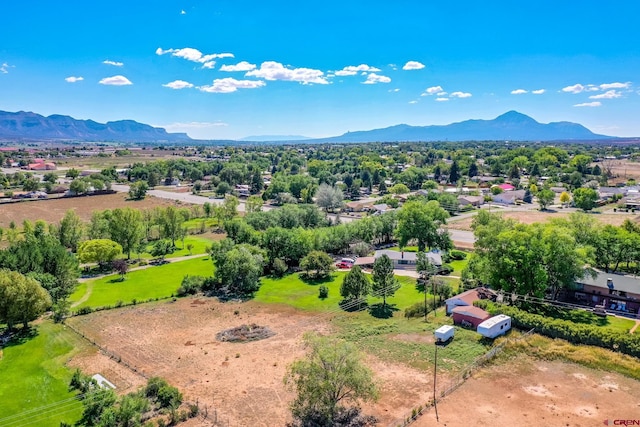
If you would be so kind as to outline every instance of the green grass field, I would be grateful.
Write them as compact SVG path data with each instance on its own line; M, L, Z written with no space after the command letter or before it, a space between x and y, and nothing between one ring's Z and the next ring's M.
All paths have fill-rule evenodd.
M209 257L202 257L184 261L176 262L136 271L129 272L124 281L120 281L120 277L116 274L85 282L80 284L70 298L71 303L81 300L86 293L90 291L88 299L72 309L74 310L84 307L100 307L110 305L114 305L119 301L129 303L134 299L140 302L153 298L168 297L175 293L185 275L192 275L211 276L213 272L213 264Z
M442 308L436 316L429 314L429 323L424 323L423 319L404 319L404 309L416 303L424 301L424 294L416 288L416 279L408 277L397 277L401 286L394 296L387 299L393 316L386 318L378 318L366 309L360 312L346 312L340 308L339 303L342 299L339 293L345 272L337 272L326 282L309 284L301 280L298 274L291 274L280 279L263 278L261 289L256 293L255 300L266 303L286 304L303 310L335 315L332 320L338 328L338 336L357 344L359 348L384 360L404 363L419 369L427 369L433 362L434 345L418 337L432 337L435 329L443 324L451 324L451 319L445 316ZM442 369L455 370L465 367L489 348L490 344L484 343L479 335L472 331L456 328L456 337L450 344L440 349L443 355ZM318 297L318 290L321 283L329 287L329 297L323 300ZM369 308L382 302L381 298L368 297ZM455 285L457 281L453 279L444 279ZM426 294L430 300L434 297L430 294Z
M10 344L2 350L4 355L0 359L0 427L16 427L29 426L58 427L62 421L72 424L79 419L82 412L82 403L72 397L76 394L68 392L68 383L71 377L72 371L64 366L65 362L74 354L85 348L85 343L72 332L61 325L44 321L36 327L37 335L20 343Z
M206 248L210 246L213 242L213 240L202 237L194 236L187 236L184 241L184 246L182 240L176 240L176 250L172 253L166 256L167 259L179 257L206 253ZM153 257L148 253L141 253L139 258L144 259L152 259ZM191 252L185 247L190 244L193 245ZM132 259L137 259L139 254L132 254ZM152 245L148 245L147 250L151 250Z

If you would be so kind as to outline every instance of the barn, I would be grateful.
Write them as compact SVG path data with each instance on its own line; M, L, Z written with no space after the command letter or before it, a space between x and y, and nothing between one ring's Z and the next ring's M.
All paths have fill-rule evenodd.
M471 324L474 330L475 330L479 324L491 317L489 313L484 310L474 306L458 306L452 309L452 317L455 325L466 325Z

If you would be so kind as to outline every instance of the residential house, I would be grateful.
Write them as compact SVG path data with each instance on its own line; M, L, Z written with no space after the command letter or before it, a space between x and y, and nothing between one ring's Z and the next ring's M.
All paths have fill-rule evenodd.
M407 269L415 269L417 261L417 253L413 252L386 250L376 250L374 257L376 259L386 254L391 259L394 265L394 268ZM426 253L427 258L433 264L438 267L442 266L443 262L440 253L431 251Z
M640 307L640 278L632 276L597 271L595 279L589 276L576 281L576 289L569 294L569 299L584 305L593 306L602 304L607 311L614 311L623 313L638 314Z
M515 190L511 191L507 191L493 196L493 202L508 205L512 204L516 204L517 201L521 201L524 197L525 193L525 190Z
M473 306L473 302L483 299L488 299L495 300L497 296L495 292L489 289L480 287L479 288L471 289L449 298L445 301L446 307L446 312L449 316L452 312L455 307L468 306Z
M464 195L462 196L458 196L458 200L460 204L460 206L469 206L480 207L483 203L484 205L484 196L476 196Z

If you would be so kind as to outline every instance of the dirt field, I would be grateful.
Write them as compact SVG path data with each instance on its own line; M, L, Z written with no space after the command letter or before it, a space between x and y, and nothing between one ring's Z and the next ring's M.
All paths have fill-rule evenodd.
M304 332L312 330L327 332L332 329L328 318L298 311L291 308L260 304L253 302L220 304L213 300L182 299L172 303L161 303L104 312L70 319L70 323L148 376L158 375L164 377L172 384L180 388L187 400L200 402L201 406L208 406L210 415L216 407L219 419L229 421L229 426L282 426L289 418L288 404L294 396L284 388L283 379L288 364L304 355L301 338ZM365 406L365 412L379 416L381 427L402 418L416 402L427 401L431 376L402 365L391 364L369 357L367 363L374 371L381 386L381 400L372 406ZM82 368L86 374L102 373L124 391L141 384L142 380L104 356L93 354L87 354L74 358L69 364ZM251 323L269 327L277 335L264 340L246 343L217 342L215 334L225 329Z
M628 179L635 179L636 181L640 181L640 163L624 159L625 160L605 160L598 165L604 170L609 168L614 176L615 177L609 180L609 184L622 183L627 182Z
M501 215L505 218L510 218L526 224L538 222L547 222L554 218L567 218L570 212L568 211L542 212L533 210L531 211L502 212ZM626 218L636 222L640 218L637 214L625 213L613 213L609 214L605 213L603 214L594 214L590 215L598 222L604 224L621 225ZM462 230L470 231L473 217L455 221L448 222L448 228ZM497 212L500 213L499 209Z
M477 373L438 405L439 425L450 427L483 426L577 426L589 427L602 425L607 418L612 426L615 419L640 419L640 383L620 375L592 370L568 363L535 361L525 357L502 365L491 366ZM421 418L412 426L423 427L436 425L435 414L433 410Z
M67 210L72 209L85 221L89 220L93 211L111 209L122 207L129 207L141 209L148 209L160 206L176 205L172 201L152 197L148 197L140 201L127 201L125 193L116 194L46 200L20 202L0 205L0 227L8 227L11 221L15 221L19 226L24 219L32 221L41 220L48 222L59 222L63 217Z

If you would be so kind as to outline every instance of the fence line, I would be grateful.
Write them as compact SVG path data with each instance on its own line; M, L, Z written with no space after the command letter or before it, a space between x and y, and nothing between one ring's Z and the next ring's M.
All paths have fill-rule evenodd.
M420 405L412 409L411 413L399 421L395 421L388 425L391 427L405 427L414 423L418 418L426 413L437 403L456 390L460 386L476 371L483 366L501 352L507 344L517 342L528 338L534 332L534 328L516 338L505 340L484 354L480 356L473 362L469 365L461 370L457 376L452 379L443 387L438 387L435 402L432 397L424 406Z

